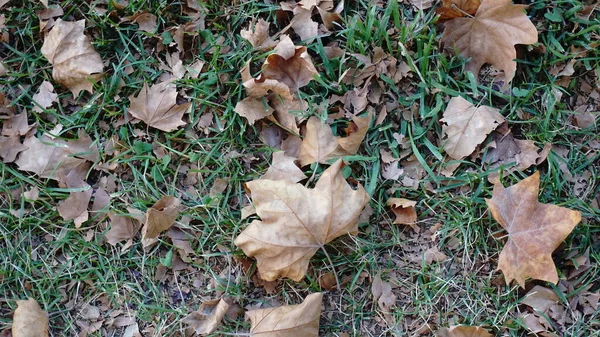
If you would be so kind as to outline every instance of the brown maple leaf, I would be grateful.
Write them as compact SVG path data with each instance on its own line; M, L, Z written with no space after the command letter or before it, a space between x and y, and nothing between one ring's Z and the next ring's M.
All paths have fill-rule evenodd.
M452 326L449 328L440 328L436 333L436 337L492 337L493 335L489 333L486 329L476 326Z
M458 95L450 100L441 120L440 121L445 123L442 128L445 138L444 149L451 158L458 160L462 159L470 154L475 150L477 146L483 142L488 134L504 121L504 117L499 113L498 109L486 106L481 106L477 107L465 99Z
M456 18L445 23L445 28L441 41L448 48L457 50L463 57L472 59L467 63L466 69L477 76L483 64L488 63L504 71L504 90L515 75L516 69L516 51L513 45L520 44L532 44L537 42L538 38L537 29L522 10L527 7L523 5L513 5L511 0L484 0L473 18Z
M293 337L316 337L318 336L322 297L322 293L316 293L307 296L301 304L297 305L283 306L272 308L246 311L246 315L251 321L250 336L273 337L280 337L284 336Z
M275 80L286 85L290 90L291 93L295 93L300 88L308 84L318 72L314 66L305 46L295 46L288 36L283 36L275 48L275 53L268 56L262 68L262 75L266 79Z
M267 50L275 47L277 43L269 36L269 28L270 24L261 18L257 22L252 24L248 29L244 29L240 31L240 35L245 39L249 41L253 47L259 50Z
M157 236L171 227L179 215L181 202L179 199L173 196L167 195L158 200L152 207L147 210L144 226L142 228L142 242L144 247L148 247L158 241Z
M257 213L261 220L254 220L235 240L235 244L243 250L246 255L257 259L257 267L262 278L271 282L279 277L287 277L299 282L304 276L308 268L310 258L327 243L342 235L357 232L358 217L369 199L368 195L361 185L355 191L344 179L341 173L343 162L339 160L324 172L313 190L286 180L256 180L246 183L251 192L251 197Z
M438 22L443 22L451 19L468 16L474 16L480 6L481 2L480 0L442 0L442 6L436 9L436 13L440 15Z
M27 300L20 300L16 302L18 306L13 315L12 334L13 337L45 337L49 336L48 329L49 320L46 312L42 310L37 302L34 299L30 298Z
M93 91L93 84L102 77L103 65L101 57L94 49L88 37L84 35L85 24L85 20L81 20L74 22L68 22L58 19L44 41L41 52L53 66L52 77L60 84L66 87L72 92L75 98L81 90Z
M182 120L183 115L192 103L176 104L177 92L176 87L173 83L167 82L155 84L149 88L145 82L137 97L130 96L130 106L127 111L134 117L143 121L149 126L167 132L171 131L185 124Z
M498 269L504 273L507 285L514 279L524 288L526 279L531 278L556 283L558 282L558 275L551 254L569 234L581 220L581 212L550 204L540 203L537 199L539 191L540 175L538 171L531 176L512 186L505 188L500 183L494 184L492 199L485 199L493 216L508 233L508 240L500 254Z
M187 324L199 335L206 335L211 333L217 329L226 313L229 308L229 304L221 298L221 299L210 300L202 303L197 310L191 313L183 319L183 322Z

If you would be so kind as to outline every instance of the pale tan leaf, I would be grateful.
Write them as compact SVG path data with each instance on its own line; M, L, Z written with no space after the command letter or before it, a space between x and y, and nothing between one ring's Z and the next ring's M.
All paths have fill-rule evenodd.
M57 100L58 96L54 91L54 88L50 82L44 81L40 86L37 93L32 97L35 104L33 109L38 112L43 112L47 108L51 106Z
M28 119L27 115L24 111L23 113L13 115L3 120L2 130L1 135L6 136L12 137L25 136L34 126L28 124Z
M155 84L149 88L145 82L137 97L129 96L130 106L127 111L134 117L144 121L147 125L166 132L169 132L185 124L181 119L192 103L176 104L177 92L176 87L173 83L167 82Z
M393 294L391 285L387 282L382 281L381 276L381 272L378 272L374 278L371 286L371 290L373 297L373 301L378 303L379 309L384 312L389 312L395 304L396 300L396 295Z
M257 267L262 278L270 282L280 277L287 277L297 281L301 280L306 273L310 259L316 251L323 248L325 244L342 235L357 232L358 218L369 197L361 185L355 191L344 179L341 173L343 162L339 160L324 172L314 189L309 189L300 184L279 180L266 180L262 179L248 182L246 186L250 189L252 201L261 220L254 220L235 240L235 244L243 250L246 255L257 259Z
M38 303L34 299L30 298L27 300L18 300L17 303L18 306L13 315L12 333L12 337L45 337L49 336L48 327L49 322L47 313L41 309Z
M189 325L197 334L206 335L215 331L220 324L228 309L229 309L229 305L224 299L217 299L213 300L207 301L201 304L197 311L193 312L183 319L183 322Z
M251 325L250 336L273 337L316 337L318 336L322 297L322 293L316 293L307 296L305 300L300 304L266 309L252 310L246 312L246 316L250 319Z
M0 136L0 156L3 160L4 163L10 163L14 161L19 153L23 151L28 149L28 147L20 143L19 137L10 137Z
M20 170L33 172L44 178L48 178L58 180L66 175L74 169L78 167L87 164L85 158L98 156L98 151L96 146L90 143L89 147L85 149L87 142L67 141L53 140L44 135L41 140L35 137L26 138L23 144L28 149L20 153L19 157L15 162L19 167ZM86 134L80 132L80 136Z
M492 215L508 233L508 240L500 254L498 269L504 273L508 285L514 278L524 289L526 279L531 278L556 283L558 282L558 276L551 254L569 234L581 220L581 212L549 204L542 204L537 200L539 192L540 175L538 171L531 176L512 186L505 188L499 183L495 184L491 199L485 199Z
M296 7L294 11L294 18L292 19L291 26L296 34L306 43L312 42L318 35L318 23L312 20L312 10L305 9L300 7Z
M142 242L145 248L155 243L159 234L171 227L179 215L181 203L179 199L173 196L168 195L163 197L147 210L144 226L142 228Z
M45 38L41 51L46 58L53 66L52 76L57 82L70 90L76 98L81 90L93 91L93 84L102 77L103 65L101 57L94 49L88 37L84 35L85 24L85 20L81 20L74 22L68 22L57 19L56 23Z
M298 127L298 118L295 116L300 116L304 114L308 111L308 103L302 99L287 100L280 97L276 97L271 100L271 105L275 111L274 115L277 122L287 131L298 135L300 131Z
M253 125L255 121L262 119L272 114L274 110L261 98L256 98L248 97L243 100L237 103L234 109L235 112L241 116L246 118L249 124Z
M125 22L132 21L138 24L139 30L145 31L151 33L155 33L157 26L157 17L153 14L146 12L141 12L143 13L138 13L132 16L124 17L120 22Z
M450 100L441 120L440 121L445 123L442 128L445 138L444 149L451 158L458 160L462 159L472 153L476 148L480 144L485 140L486 136L505 120L498 109L487 106L482 106L476 107L472 104L460 96L456 96Z
M248 29L242 29L239 34L245 39L249 41L253 47L259 50L265 50L270 49L276 46L277 44L269 35L269 28L270 24L261 18L255 23L251 25Z
M300 169L296 164L297 159L293 157L287 156L283 151L273 152L273 157L271 165L265 174L260 179L275 180L287 180L293 183L300 181L307 178L305 174Z
M494 337L487 330L481 327L475 326L452 326L449 328L440 328L436 333L436 337Z
M516 69L516 51L514 45L519 44L532 44L538 42L538 34L536 28L524 12L526 6L512 4L512 0L485 0L481 4L473 18L456 18L445 23L445 28L441 41L448 49L456 49L463 57L472 59L467 63L466 70L472 72L477 76L483 64L488 63L504 71L505 82L504 87L506 88L515 75Z
M329 160L343 156L356 154L367 132L373 115L370 113L363 117L354 117L348 128L345 129L347 137L338 137L334 136L330 126L321 122L319 118L314 116L309 119L306 126L306 133L301 146L299 158L302 167L315 162L325 163Z
M550 308L552 306L559 302L560 298L559 297L554 290L542 286L536 285L529 291L521 301L521 303L529 306L534 309L543 313L547 312Z

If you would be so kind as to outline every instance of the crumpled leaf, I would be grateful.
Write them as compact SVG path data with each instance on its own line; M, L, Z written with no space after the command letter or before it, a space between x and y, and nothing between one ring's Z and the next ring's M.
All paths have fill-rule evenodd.
M515 75L516 69L516 51L513 45L520 44L532 44L537 42L538 36L536 28L523 11L527 6L512 4L512 0L484 0L473 18L456 18L445 23L445 28L441 41L448 48L457 50L463 57L472 59L467 63L466 69L477 76L483 64L488 63L504 71L504 90Z
M158 241L157 236L171 227L179 215L181 202L179 199L173 196L168 195L163 197L147 210L146 215L146 220L142 229L142 242L144 247L148 247Z
M287 277L299 282L304 276L308 268L310 258L327 243L340 236L348 233L352 234L358 231L358 219L363 208L369 200L369 196L361 185L355 190L345 181L341 173L343 162L339 160L324 172L314 189L309 189L300 184L279 180L256 180L245 183L251 192L251 197L257 213L261 220L254 220L235 240L235 244L242 249L247 256L256 257L258 269L263 280L272 281L280 277Z
M273 337L305 337L318 336L319 324L321 309L322 293L316 293L307 296L301 304L297 305L282 306L274 308L251 310L246 312L246 316L250 319L251 323L250 336Z
M501 166L504 170L504 174L517 170L522 171L537 163L540 157L539 149L533 141L516 139L510 131L505 134L493 131L492 136L493 142L489 144L489 149L483 158L483 161L486 165L488 169L494 169ZM488 177L491 182L497 182L500 172L494 172Z
M283 151L273 152L273 157L271 165L265 174L260 179L275 180L287 180L293 183L300 181L307 178L305 174L300 169L296 164L296 158L288 156Z
M494 185L492 199L485 199L492 215L508 233L508 240L500 254L498 269L504 273L507 285L514 279L524 288L526 279L531 278L556 283L558 282L558 276L551 254L569 234L581 220L581 212L550 204L542 204L537 199L539 192L540 175L538 171L531 176L512 186L505 188L499 183Z
M480 144L485 140L486 136L505 120L496 108L485 106L476 107L471 103L460 96L456 96L450 100L441 120L440 121L445 123L442 128L445 138L444 149L451 158L458 160L462 159L472 153L476 148Z
M449 328L440 328L436 333L436 337L494 337L487 330L481 327L475 326L452 326Z
M0 136L0 156L3 160L4 163L10 163L14 161L19 153L29 148L21 143L18 137L12 137Z
M41 309L38 303L34 299L30 298L27 300L18 300L17 303L18 306L13 315L12 334L13 337L45 337L49 336L48 327L49 322L47 313Z
M86 90L93 93L93 84L102 77L103 65L101 57L94 49L88 37L84 35L85 24L85 20L81 20L74 22L68 22L57 19L55 24L46 37L41 50L42 53L53 66L52 77L60 84L67 88L72 92L74 97L78 96L79 91Z
M105 237L108 243L114 246L121 241L128 240L132 240L137 233L139 229L139 223L133 219L127 216L116 214L110 211L109 215L110 222L110 228Z
M397 296L393 294L392 290L392 286L387 282L382 281L381 276L381 272L380 271L373 279L371 290L373 297L373 301L378 303L379 309L384 312L389 312L395 304Z
M134 117L144 121L147 125L166 132L169 132L185 124L182 120L183 115L192 103L176 104L177 92L176 87L173 83L167 82L155 84L149 88L145 82L137 97L130 96L130 106L127 111Z
M254 98L248 97L241 101L236 104L234 111L241 116L246 118L251 126L258 120L262 119L272 114L274 110L261 98Z
M183 319L183 322L187 324L198 334L203 335L207 335L215 331L220 324L228 309L229 309L229 305L224 299L216 299L203 302L198 309L199 310L193 312Z
M249 41L253 47L259 50L267 50L273 48L278 44L269 36L269 28L270 24L261 18L247 29L242 29L239 34L245 39Z
M556 292L552 289L536 285L531 289L521 301L521 303L529 306L534 309L543 313L547 312L552 306L559 302L560 299Z
M393 224L402 224L409 225L415 229L419 229L416 225L417 217L416 209L415 208L416 202L408 199L402 198L391 198L387 200L387 204L392 210L396 217Z
M325 163L331 159L343 156L356 154L368 130L372 117L372 112L363 117L354 117L353 121L346 130L347 137L338 137L334 136L330 126L321 122L319 118L314 116L309 119L306 126L306 133L301 146L300 153L298 158L301 162L301 166L305 166L315 162Z
M466 16L465 14L469 15L474 16L480 6L481 2L480 0L442 0L442 6L436 9L436 13L440 15L438 22L443 22L452 19Z

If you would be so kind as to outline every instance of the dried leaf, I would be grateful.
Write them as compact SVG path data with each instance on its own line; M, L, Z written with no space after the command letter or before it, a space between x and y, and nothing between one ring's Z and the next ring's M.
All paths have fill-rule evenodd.
M132 21L138 24L139 30L145 31L151 33L155 33L157 26L157 17L153 14L145 12L141 12L132 16L124 17L120 22L125 22Z
M415 207L417 201L414 201L402 198L389 198L386 205L390 206L396 217L393 224L415 225L417 220L417 215Z
M86 164L86 159L95 162L99 156L97 147L88 135L82 130L79 131L79 140L68 141L64 141L56 139L52 140L46 135L41 136L41 140L35 137L26 138L23 144L28 149L20 153L19 157L15 162L19 167L20 170L33 172L44 178L48 178L58 180L63 177L76 168Z
M551 306L555 305L559 301L559 297L554 290L544 287L536 285L526 295L520 302L531 307L534 309L543 313L547 312Z
M2 157L4 163L10 163L14 161L19 153L29 148L21 143L18 137L10 137L0 136L0 157Z
M137 97L129 96L130 106L127 111L134 117L144 121L147 125L166 132L169 132L185 124L181 119L192 103L176 104L177 92L176 87L173 83L167 82L163 82L153 85L149 89L146 82Z
M540 156L538 153L539 148L535 145L533 141L516 139L510 131L507 135L503 135L497 132L492 132L493 143L489 146L491 147L483 158L484 164L485 162L490 170L498 167L502 167L505 173L514 171L515 169L522 171L537 163ZM500 173L492 173L489 177L490 181L496 182Z
M481 2L480 0L442 0L442 6L436 9L436 13L440 15L439 22L441 22L456 18L467 16L467 15L474 16L480 6Z
M44 81L40 86L37 93L32 97L35 104L34 108L33 106L34 111L43 112L47 108L51 106L57 99L58 95L54 92L54 88L50 82Z
M475 326L452 326L449 328L440 328L436 333L436 337L494 337L487 330L481 327Z
M298 305L282 306L280 307L247 311L246 315L251 321L251 336L272 337L280 337L284 336L291 337L318 337L320 315L321 311L322 293L316 293L307 296L303 303Z
M80 228L83 223L88 220L88 213L87 209L93 192L93 189L84 181L80 178L78 173L74 170L67 175L63 181L69 189L80 189L85 188L85 190L77 192L70 192L70 196L66 199L60 202L58 206L58 211L61 217L65 220L74 220L75 224L75 228Z
M81 20L74 22L68 22L57 19L56 23L45 38L41 51L43 54L53 66L52 77L60 84L67 88L72 92L74 97L78 96L80 91L85 90L93 93L93 84L102 77L103 65L101 57L94 49L88 37L84 35L85 24L85 20Z
M275 180L286 180L295 183L299 181L303 180L307 178L305 174L300 169L296 164L296 158L288 156L283 151L273 152L273 159L271 165L265 174L260 179Z
M299 158L302 167L315 162L325 163L329 160L343 156L356 154L368 130L373 115L370 113L363 117L354 117L350 127L346 129L347 137L335 137L329 125L322 123L319 118L314 116L309 119L306 126L306 134L301 146Z
M380 271L373 279L371 290L373 297L373 301L378 303L379 309L384 312L389 312L395 304L396 300L396 295L393 294L391 285L387 282L382 281Z
M525 288L525 281L528 277L554 283L558 283L558 275L551 254L569 234L581 220L581 212L554 205L540 203L537 199L539 192L540 175L537 171L531 176L512 186L505 188L500 183L494 184L492 199L485 199L493 216L508 233L508 240L500 254L498 269L504 273L507 285L515 278L521 287Z
M268 56L262 68L262 76L266 79L275 80L286 85L289 89L291 93L297 92L299 88L306 86L318 72L314 66L305 46L294 46L292 40L287 36L282 36L278 44L275 48L275 53Z
M523 5L513 5L511 0L484 0L473 18L456 18L445 23L445 29L441 41L446 47L451 49L455 48L463 57L472 59L467 63L466 70L472 72L477 76L483 64L488 63L504 71L504 90L513 78L516 71L516 51L513 45L520 44L532 44L537 42L538 36L536 28L523 11L527 7Z
M288 181L260 180L251 181L246 184L251 192L251 197L261 220L255 220L236 238L235 244L243 250L246 255L257 259L257 267L262 278L270 282L280 277L288 277L296 281L301 280L306 273L310 258L327 243L340 236L349 233L356 233L358 218L369 197L361 185L355 190L345 181L341 173L343 162L339 160L324 172L314 189L309 189L300 184L295 184Z
M131 240L137 234L139 227L135 225L133 219L124 215L119 215L112 212L109 213L110 225L110 230L106 234L106 238L108 243L114 246L121 241L127 240Z
M16 302L18 306L13 315L12 334L13 337L45 337L49 336L48 329L48 325L49 323L47 313L41 309L38 303L34 299L30 298L27 300L20 300Z
M183 322L187 324L198 334L203 335L207 335L215 331L220 324L228 309L229 309L229 305L224 299L216 299L208 301L202 303L198 309L199 310L193 312L183 319Z
M259 50L267 50L275 47L277 43L269 36L269 28L270 24L261 18L257 22L247 29L242 29L239 34L245 39L249 41L253 47Z
M312 10L302 8L299 6L294 9L294 17L290 24L294 31L301 39L307 43L311 43L318 35L318 23L312 20Z
M272 114L274 110L261 98L254 98L248 97L241 101L236 104L234 111L243 117L247 119L249 124L253 125L255 121L262 119Z
M445 138L444 149L451 158L458 160L462 159L472 153L476 148L480 144L485 140L486 136L505 120L498 109L486 106L482 106L476 107L472 104L460 96L456 96L450 100L441 120L440 121L445 123L442 128Z
M179 215L181 203L179 199L173 196L168 195L163 197L147 210L144 226L142 228L142 242L145 248L155 243L159 234L171 227Z

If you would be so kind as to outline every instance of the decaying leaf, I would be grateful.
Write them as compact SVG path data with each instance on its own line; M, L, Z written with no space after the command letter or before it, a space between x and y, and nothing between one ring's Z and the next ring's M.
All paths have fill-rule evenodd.
M436 9L436 13L440 15L439 22L442 22L451 19L468 16L466 15L474 16L480 6L481 2L480 0L442 0L442 6Z
M444 148L447 154L453 159L460 160L472 153L476 148L480 144L485 140L486 136L505 120L498 109L487 106L481 106L477 107L465 99L458 95L450 100L441 120L440 121L445 123L442 128L445 138Z
M581 212L554 205L540 203L537 199L539 191L540 175L538 171L531 176L512 186L505 188L499 183L494 185L492 199L485 199L493 216L508 233L508 240L500 254L498 269L504 273L507 284L515 279L524 289L526 279L531 278L556 283L558 282L558 276L551 254L570 233L581 219Z
M101 57L94 49L88 37L84 35L85 24L85 20L81 20L74 22L68 22L57 19L56 23L45 38L41 51L46 58L53 66L52 76L57 82L70 90L76 98L81 90L93 91L93 84L102 77L103 65Z
M20 143L19 137L14 137L0 136L0 157L2 158L4 163L10 163L14 161L19 153L23 151L28 149L28 147Z
M193 312L183 319L183 322L189 325L197 334L206 335L214 332L221 322L226 313L229 308L229 304L223 299L217 299L213 300L207 301L201 304L197 311Z
M121 241L128 240L132 240L137 233L139 229L139 224L133 219L124 215L120 215L110 212L108 216L110 220L110 228L105 237L108 243L114 246Z
M275 52L268 56L262 68L262 72L261 77L279 82L284 84L289 88L291 93L297 92L299 88L306 86L318 72L314 66L305 46L295 46L288 36L283 36L275 48Z
M275 180L287 180L293 183L306 179L306 175L300 169L296 164L296 158L291 157L286 155L283 151L273 152L273 159L271 165L265 174L260 179Z
M494 337L487 330L481 327L475 326L452 326L449 328L440 328L436 333L436 337Z
M391 285L387 282L382 281L380 271L373 279L371 290L373 297L373 301L378 303L378 306L380 310L385 312L389 312L395 304L396 300L396 295L393 294Z
M526 295L520 302L538 311L544 313L552 306L559 302L560 299L556 292L552 289L536 285Z
M309 189L300 184L282 180L266 180L262 179L248 182L246 186L250 189L252 201L261 220L254 220L235 240L235 244L243 250L246 255L257 259L257 267L262 278L270 282L280 277L287 277L297 281L303 278L308 268L310 258L327 243L340 236L358 231L358 218L369 197L363 187L359 185L356 191L345 181L341 173L343 162L339 160L324 172L314 189Z
M147 125L166 132L169 132L185 124L181 119L192 103L176 104L177 92L176 87L173 83L167 82L162 83L154 84L149 89L146 82L137 97L130 96L130 106L127 111L134 117L144 121Z
M147 210L144 225L141 230L142 234L142 242L145 248L157 242L158 235L171 227L179 215L181 202L179 199L173 196L168 195L163 197Z
M70 192L70 196L66 199L60 202L59 201L58 209L60 216L65 220L74 220L75 226L78 229L84 222L88 220L88 207L93 191L93 189L84 181L80 178L77 171L73 170L61 181L70 189L85 189L82 191Z
M488 169L493 169L501 166L506 172L511 172L516 169L522 171L537 163L540 157L538 152L539 148L535 145L533 141L516 139L511 132L504 134L494 131L492 137L493 142L489 144L489 148L483 159L484 163L488 166ZM489 175L489 180L495 183L499 176L499 171Z
M45 337L49 336L48 329L49 320L46 312L42 310L37 302L34 299L30 298L27 300L20 300L16 302L18 306L13 315L12 334L13 337Z
M251 320L251 325L250 336L273 337L280 337L284 336L291 337L318 337L319 324L321 309L322 293L316 293L307 296L305 300L299 305L280 306L280 307L247 311L246 316Z
M301 166L305 166L315 162L325 163L329 160L343 156L356 154L368 130L373 115L370 113L363 117L354 117L353 121L346 130L347 137L338 137L334 136L330 126L321 122L319 118L314 116L309 119L306 126L306 133L301 146L300 153L298 158L301 162Z
M463 57L472 59L467 63L466 70L472 72L477 76L483 64L488 63L504 71L504 90L515 75L516 69L516 51L514 45L519 44L532 44L537 42L538 36L536 28L523 11L527 6L512 4L512 0L484 0L473 18L456 18L445 23L445 29L441 40L447 48L456 49Z

